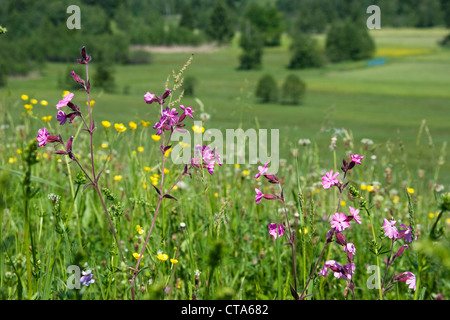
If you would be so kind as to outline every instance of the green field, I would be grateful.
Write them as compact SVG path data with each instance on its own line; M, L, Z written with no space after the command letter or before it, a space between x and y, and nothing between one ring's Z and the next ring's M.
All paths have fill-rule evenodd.
M336 208L348 214L350 206L361 209L362 225L353 224L345 236L357 246L355 282L357 299L378 299L381 293L367 288L365 267L376 265L376 258L368 248L375 237L386 251L391 241L382 235L383 219L395 218L400 222L413 225L419 238L389 270L389 278L407 270L417 275L417 289L414 293L403 283L383 295L385 299L435 299L437 294L449 295L449 261L447 232L450 225L446 209L439 208L440 198L449 189L450 167L445 148L449 140L450 54L436 44L449 31L444 29L384 29L371 32L377 43L377 56L388 59L381 66L367 67L364 61L328 65L321 69L294 71L286 69L289 59L289 39L285 36L281 47L265 49L262 70L237 71L239 50L236 41L211 53L195 53L192 63L183 75L198 78L195 97L183 97L181 104L194 107L196 120L201 113L199 100L210 117L204 128L232 129L243 128L280 129L280 156L287 161L278 172L285 194L287 210L279 201L264 201L255 205L255 187L272 194L280 190L262 178L257 182L253 177L258 172L256 164L226 165L216 168L213 176L192 169L193 178L184 177L178 188L170 193L179 200L164 199L142 261L136 283L136 299L222 299L291 299L289 285L293 283L290 249L268 235L268 223L284 221L285 209L297 237L297 281L300 293L310 274L315 275L305 293L314 293L313 299L342 299L346 283L331 276L323 279L312 272L330 226L327 220ZM93 113L97 125L94 144L96 169L104 168L99 185L108 188L114 195L106 202L127 263L121 264L118 247L111 234L102 203L91 187L83 191L83 184L75 182L80 171L74 162L54 154L53 146L38 148L38 162L31 167L24 156L30 140L36 141L37 130L46 126L51 134L61 134L65 140L74 134L74 154L89 169L89 135L81 130L82 122L61 127L57 123L55 106L62 97L58 82L67 68L67 64L46 63L41 73L9 78L8 87L0 89L1 140L0 211L2 250L0 257L0 299L131 299L129 280L139 252L152 222L159 198L150 184L157 174L163 175L159 143L152 140L153 128L141 126L141 119L153 124L159 119L159 106L145 104L143 97L147 90L158 95L163 93L167 76L181 68L191 55L187 53L153 53L153 64L135 66L115 65L116 93L99 91L92 82ZM308 85L302 105L261 104L253 97L257 81L265 73L273 74L280 86L289 73L297 73ZM323 190L320 179L326 171L338 169L349 152L364 155L363 163L352 170L347 179L367 200L370 222L360 199L344 192L340 203L337 189ZM77 291L67 287L67 266L86 264L94 271L96 283ZM167 160L163 190L167 190L183 169ZM333 242L325 252L324 260L346 261L341 247ZM35 104L32 115L25 112L22 94L48 102L47 106ZM105 120L126 125L129 129L119 135L113 127L106 129L100 123ZM158 259L158 249L179 260L178 265ZM84 92L75 92L74 101L86 112ZM331 152L328 146L337 133L337 148ZM312 145L305 147L299 145L299 139L310 139ZM388 250L379 256L383 269ZM53 115L51 123L45 123L40 117ZM136 131L128 127L131 120L139 124ZM308 235L297 232L303 222ZM135 225L142 226L146 233L139 235ZM30 180L25 183L24 174L29 168ZM298 161L292 156L294 149L299 151ZM362 139L370 139L374 144L364 145ZM324 36L318 35L318 42L323 46ZM435 185L442 185L444 189L434 192ZM390 179L386 174L386 168L392 169ZM428 237L437 235L433 245ZM188 130L193 120L186 118ZM90 68L96 68L94 58ZM372 191L363 185L373 185ZM438 230L432 229L438 220Z
M357 144L364 138L372 139L381 148L388 140L396 143L400 138L404 143L413 171L420 169L431 170L430 164L438 155L443 143L449 139L448 120L446 116L450 96L448 71L450 64L450 56L447 51L438 47L437 43L446 33L446 29L427 29L423 30L405 29L384 29L370 31L377 44L377 51L388 60L384 65L366 68L365 62L343 63L319 69L293 71L286 69L289 59L289 39L285 38L280 48L265 48L262 71L237 71L239 49L235 43L214 53L197 53L185 74L197 78L196 98L200 99L211 118L206 124L206 128L233 129L238 127L255 128L257 122L261 128L280 128L281 146L289 141L292 146L301 138L308 138L320 144L328 143L335 128L350 131ZM155 107L143 105L143 94L148 91L156 93L162 92L167 77L173 70L178 71L189 57L190 53L155 53L152 65L134 66L115 66L116 95L97 91L94 84L93 97L96 101L96 119L127 123L132 120L153 119L156 113ZM61 92L57 87L57 78L62 77L67 65L47 64L41 74L22 79L10 79L9 88L0 90L4 107L6 99L9 103L8 111L16 120L23 109L20 94L25 93L38 99L46 99L51 103L47 106L34 109L39 116L52 115L53 106L59 99ZM307 93L301 106L294 106L258 103L253 94L258 80L262 74L273 74L280 87L286 76L294 71L307 83ZM419 129L424 119L432 137L432 145L428 147L428 140L425 133L421 136L420 146L416 145ZM450 166L447 160L440 172L447 181L450 176ZM190 97L184 97L182 104L196 107L196 101ZM418 159L415 155L418 147L423 153ZM287 148L281 148L284 157L287 157ZM319 43L323 46L323 36L318 36ZM122 94L126 87L129 94Z

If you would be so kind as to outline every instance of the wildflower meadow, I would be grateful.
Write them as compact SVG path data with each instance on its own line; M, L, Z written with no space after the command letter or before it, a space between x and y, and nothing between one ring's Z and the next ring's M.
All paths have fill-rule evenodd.
M67 57L70 62L62 66L50 64L45 72L52 77L58 72L67 90L54 89L46 78L26 80L11 78L11 89L1 89L0 168L0 300L298 300L300 304L315 300L446 300L450 294L449 266L450 188L446 149L448 134L448 92L430 84L424 97L417 93L417 103L430 100L430 121L408 121L414 112L406 110L402 116L391 116L388 106L364 112L364 104L375 98L375 93L355 93L363 81L346 79L349 68L383 68L349 63L329 69L330 75L319 85L319 71L305 71L319 105L335 85L345 101L360 101L341 114L332 107L323 112L307 106L310 100L297 106L275 105L264 106L250 103L248 83L235 80L220 68L233 52L209 53L204 58L211 68L198 72L196 54L175 53L170 57L160 53L157 67L151 73L144 67L117 67L125 92L110 94L96 87L98 81L93 75L97 57L88 45L82 44ZM385 46L378 52L407 69L409 56L429 65L434 63L425 56L435 49ZM186 94L191 70L199 76L201 84L194 97ZM394 106L402 103L389 85L378 86ZM435 53L441 66L432 65L433 70L448 68L448 51ZM386 124L393 126L397 120L410 129L405 133L387 129L375 131ZM411 88L398 87L402 97L412 104L414 93ZM204 102L214 95L227 107L216 107ZM358 123L351 129L334 126L334 121L345 124ZM273 50L268 59L274 63L278 48ZM256 83L254 70L245 74ZM208 77L213 75L221 81L208 83ZM443 84L449 76L438 74ZM240 86L231 93L225 91L233 86ZM361 79L371 77L362 70ZM400 77L397 69L390 76Z

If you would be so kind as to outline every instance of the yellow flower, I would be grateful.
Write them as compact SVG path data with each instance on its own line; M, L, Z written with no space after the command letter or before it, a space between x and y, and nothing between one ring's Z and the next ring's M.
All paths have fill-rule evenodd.
M240 165L239 164L235 164L234 167L236 168L240 168Z
M141 235L144 233L144 229L139 225L135 225L137 226L135 228L137 233Z
M216 192L215 194L214 192L214 197L217 198L218 198L219 194Z
M446 224L450 224L450 218L447 218L446 220Z
M111 125L112 124L108 121L102 121L102 125L106 128L109 128Z
M434 218L434 214L433 213L429 213L428 215L430 219Z
M168 259L168 255L166 254L162 254L164 253L160 252L157 254L157 258L161 261L163 262L167 260Z
M147 189L147 186L144 182L142 185L142 188Z
M115 175L113 179L115 180L113 181L119 181L123 178L122 177L121 175Z
M205 131L204 127L201 127L197 125L194 125L192 128L195 133L203 133Z
M170 262L173 264L177 264L178 262L178 260L176 259L170 259Z
M157 135L152 135L152 139L155 141L159 141L161 138L161 136Z
M178 186L176 185L175 185L172 190L178 190Z
M25 94L22 94L21 97L22 100L27 101L29 98L29 96Z
M367 188L367 189L369 192L373 192L374 191L374 187L372 185L368 185Z
M170 153L172 150L172 148L171 148L167 150L166 149L165 156L165 157L169 157Z
M139 258L140 254L135 252L134 254L133 252L133 256L137 261ZM145 255L142 255L142 259L144 256Z
M147 166L144 166L144 170L148 172L152 171L151 170L151 168Z
M368 187L364 184L361 184L360 188L362 189L360 190L366 190L367 188Z
M410 194L414 194L414 189L412 188L407 188L408 193Z
M41 118L43 119L42 120L45 122L49 122L52 118L52 116L45 116Z
M304 231L305 236L308 232L308 230L305 226ZM302 233L302 231L303 230L299 229L299 233Z
M27 111L31 111L33 108L34 107L30 104L25 104L24 107Z
M189 143L184 143L180 141L179 144L182 148L186 148L191 146L190 145Z
M251 173L247 170L243 170L243 174L247 176Z
M143 127L146 127L150 125L151 123L148 121L140 120L141 123Z
M127 129L121 122L120 124L116 123L114 126L116 130L120 133L121 133L127 130Z
M164 168L164 174L166 174L170 172L170 170L166 168Z
M395 204L399 203L400 197L396 195L392 198L394 199L392 200L394 204Z
M41 100L40 103L42 106L47 106L48 105L48 101L44 100Z
M144 147L142 146L140 146L136 149L140 152L144 152Z
M103 142L101 145L102 148L105 149L108 147L108 143L107 142Z
M30 100L30 103L32 104L36 104L39 102L37 100L33 98L33 99Z
M22 150L21 149L17 149L16 151L18 154L22 154Z
M70 93L71 92L66 90L64 91L63 92L62 97L63 97Z
M91 100L90 103L91 108L93 105L94 107L95 101L95 100ZM86 102L87 107L88 106L88 102Z
M340 205L343 206L347 205L346 204L346 202L345 201L341 201Z
M137 129L137 124L135 122L131 121L130 120L129 125L130 129L133 130Z
M8 162L10 163L8 164L12 164L16 162L17 160L18 159L14 157L10 157Z

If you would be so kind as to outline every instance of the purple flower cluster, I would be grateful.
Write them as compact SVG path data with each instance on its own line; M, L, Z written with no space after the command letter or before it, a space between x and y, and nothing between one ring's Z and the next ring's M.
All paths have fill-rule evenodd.
M339 265L335 260L329 260L325 262L324 266L320 272L318 273L325 278L328 274L328 269L332 271L335 277L338 279L342 278L343 280L351 279L353 274L354 274L355 268L355 264L347 264L343 266Z
M202 167L207 168L208 171L212 176L216 165L222 166L219 153L217 151L217 147L214 151L208 146L204 145L202 146L198 145L194 148L196 149L195 157L191 159L191 165L192 165L198 168Z

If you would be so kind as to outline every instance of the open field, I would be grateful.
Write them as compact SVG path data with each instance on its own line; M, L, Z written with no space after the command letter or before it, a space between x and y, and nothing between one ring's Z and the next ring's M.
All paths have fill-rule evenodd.
M368 290L366 267L375 265L375 256L369 250L372 235L382 235L383 220L395 217L400 223L413 224L420 241L390 268L390 277L404 271L414 272L417 278L417 291L409 290L403 282L383 296L387 299L435 299L437 294L450 295L448 241L444 234L431 250L426 238L439 214L445 215L439 224L446 233L450 225L446 210L439 209L439 196L450 189L450 164L445 147L449 140L450 54L436 44L449 30L385 29L371 32L377 43L377 56L388 59L381 66L367 67L364 61L329 65L322 69L295 71L285 69L289 61L288 38L280 48L265 48L262 71L237 71L239 49L235 43L212 53L196 53L184 75L198 79L194 97L183 97L181 104L193 107L197 121L202 110L211 116L203 126L217 129L255 128L280 130L280 157L286 160L278 172L286 198L287 210L297 236L297 283L301 292L320 253L329 225L328 219L337 205L348 214L349 206L359 208L360 200L345 193L338 205L338 191L322 189L321 177L331 169L337 170L349 152L364 155L363 165L354 168L347 179L369 203L371 221L361 206L362 225L353 224L345 236L357 246L355 282L357 299L378 299L379 290ZM61 133L65 140L74 134L74 152L85 166L90 164L88 134L80 129L82 124L58 126L55 108L63 93L57 82L68 68L66 64L47 63L40 74L9 79L9 88L0 88L1 142L0 200L2 252L0 256L0 299L130 299L130 268L137 264L133 253L140 252L159 200L151 182L159 187L162 165L158 142L152 140L153 128L141 126L141 120L150 121L153 126L159 118L159 106L145 104L143 97L147 90L158 95L163 93L167 76L181 68L191 54L153 52L153 64L134 66L115 66L116 93L99 91L92 82L93 113L97 126L94 137L96 163L105 169L100 182L115 195L106 204L124 209L112 218L127 263L121 266L118 246L114 243L101 202L91 187L83 191L83 184L74 183L79 169L66 157L53 155L51 145L38 149L39 162L31 167L31 197L25 197L24 173L29 166L23 157L30 140L35 140L37 130L45 126L54 134ZM279 191L262 179L255 181L258 164L225 164L215 169L213 176L192 171L193 178L183 177L183 183L172 193L179 201L164 200L141 264L142 270L136 278L137 299L191 299L194 295L201 299L291 299L289 284L293 283L289 249L268 235L268 223L283 221L283 205L277 201L255 202L255 187L267 193ZM272 74L280 86L288 74L297 73L307 84L306 96L301 105L260 104L254 97L256 82L265 73ZM330 275L326 278L315 277L305 292L314 294L313 299L342 299L346 282ZM67 288L67 266L84 264L94 272L96 283L79 290ZM167 161L165 191L175 182L182 169ZM32 115L25 112L21 94L48 102L47 106L35 104ZM343 249L333 242L325 253L326 260L339 259ZM74 100L86 113L85 94L76 91ZM158 259L158 249L177 259L178 264ZM390 245L389 239L376 236L385 251ZM118 134L113 123L122 123L129 129ZM333 151L328 148L333 135L337 135L337 147ZM310 139L311 145L301 146L298 139ZM106 130L101 124L105 119L113 124ZM50 115L54 119L46 124L41 117ZM129 121L137 122L137 130L129 128ZM135 225L142 226L146 233L140 234ZM187 117L187 129L194 123ZM374 143L364 144L362 139L369 139ZM323 36L318 36L319 43L323 46ZM385 171L391 169L389 181ZM36 250L25 250L28 244ZM60 196L56 202L51 194ZM292 155L299 151L298 160Z

